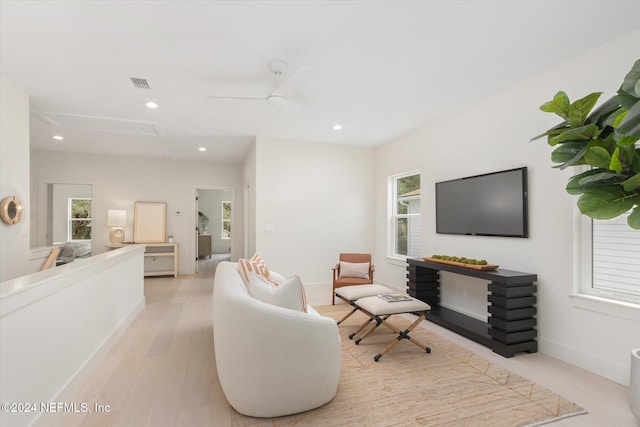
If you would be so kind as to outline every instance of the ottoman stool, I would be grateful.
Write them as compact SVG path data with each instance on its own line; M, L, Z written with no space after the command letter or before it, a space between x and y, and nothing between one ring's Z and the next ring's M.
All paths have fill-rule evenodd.
M356 285L340 287L335 289L335 296L336 296L352 306L354 306L352 310L340 320L336 323L339 325L355 312L360 309L354 305L355 301L362 298L382 294L390 294L394 292L387 287L377 284L367 284L363 285ZM371 319L365 324L367 324L373 319Z
M370 296L355 301L354 305L377 322L360 337L356 339L355 343L358 344L372 332L373 332L381 323L399 335L379 353L374 356L374 360L378 362L380 358L394 347L403 339L407 339L428 353L432 352L430 348L409 336L409 332L413 330L421 321L425 319L425 315L431 308L428 304L424 302L409 296L404 296L408 300L397 300L389 302L378 296ZM403 331L398 328L387 320L391 315L413 313L420 315L408 328Z

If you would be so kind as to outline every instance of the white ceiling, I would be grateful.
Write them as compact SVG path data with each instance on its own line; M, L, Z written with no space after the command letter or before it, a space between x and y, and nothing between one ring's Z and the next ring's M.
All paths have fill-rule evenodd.
M38 149L203 159L239 163L257 136L374 146L406 133L457 108L502 89L602 43L640 27L640 1L339 1L81 1L0 1L0 72L31 96L31 145ZM263 101L244 101L206 98L210 95L264 96L274 79L267 66L271 59L287 60L290 76L303 66L311 69L313 73L299 73L286 88L293 100L284 107L274 107ZM134 88L130 77L146 78L151 90ZM143 103L154 99L161 107L150 111ZM104 125L120 128L121 132L95 129ZM336 121L343 125L341 132L331 129ZM54 134L64 135L64 141L52 140ZM639 55L630 52L630 62Z

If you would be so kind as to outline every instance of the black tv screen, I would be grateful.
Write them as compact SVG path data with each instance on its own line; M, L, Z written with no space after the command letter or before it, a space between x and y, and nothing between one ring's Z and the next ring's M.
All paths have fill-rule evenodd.
M512 169L446 181L436 183L436 232L440 234L453 234L516 237L528 238L527 191L527 167Z

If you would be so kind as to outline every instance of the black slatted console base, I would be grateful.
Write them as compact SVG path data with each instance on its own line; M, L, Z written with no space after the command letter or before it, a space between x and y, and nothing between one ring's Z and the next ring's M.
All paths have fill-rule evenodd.
M407 294L431 304L432 310L426 315L427 319L490 348L495 352L505 357L510 357L520 352L537 352L536 307L537 275L502 269L483 271L417 259L409 259L407 270ZM440 306L440 291L439 270L492 281L488 287L489 293L487 299L489 305L488 310L490 315L486 323L446 308Z
M445 328L453 331L487 347L491 347L492 337L489 332L489 325L485 322L475 319L450 309L437 305L432 305L432 309L426 314L425 318Z

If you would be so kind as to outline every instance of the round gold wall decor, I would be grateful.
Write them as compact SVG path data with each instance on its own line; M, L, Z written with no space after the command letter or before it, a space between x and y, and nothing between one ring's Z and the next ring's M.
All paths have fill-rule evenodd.
M0 201L0 217L2 221L8 224L16 224L20 221L22 217L22 213L23 209L20 200L14 196L10 196L5 198Z

